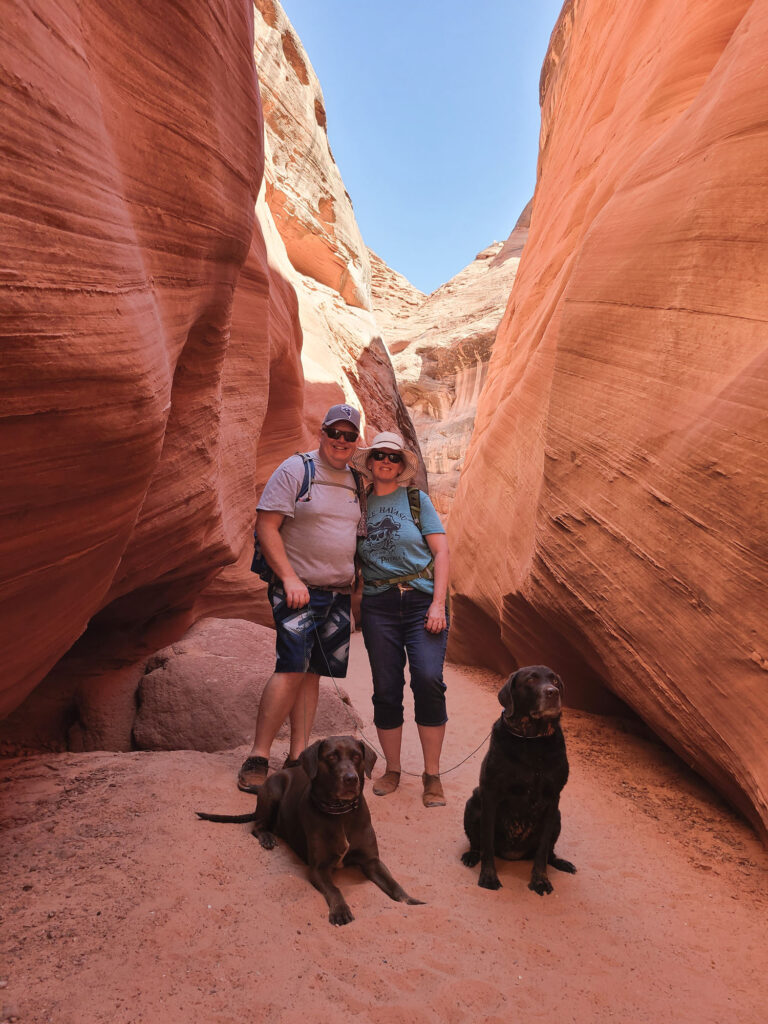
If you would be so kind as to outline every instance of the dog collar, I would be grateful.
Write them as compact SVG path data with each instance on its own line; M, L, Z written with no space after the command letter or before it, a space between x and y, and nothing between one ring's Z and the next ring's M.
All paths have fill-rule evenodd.
M548 723L546 732L529 735L524 732L518 732L510 725L504 717L503 711L500 718L505 729L517 738L529 740L534 740L546 738L550 738L554 735L556 730L554 725Z
M315 808L325 814L336 815L342 815L358 809L360 802L359 796L351 800L322 801L316 797L311 792L310 797Z

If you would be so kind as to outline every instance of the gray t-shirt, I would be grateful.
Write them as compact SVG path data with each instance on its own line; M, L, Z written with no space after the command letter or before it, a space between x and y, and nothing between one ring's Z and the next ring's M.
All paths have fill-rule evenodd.
M357 527L360 517L360 508L353 473L347 468L338 471L320 458L319 451L310 452L315 464L315 475L309 501L296 499L304 478L304 464L300 455L291 456L277 468L267 482L258 505L258 510L278 512L285 516L280 531L289 562L300 579L307 585L336 589L349 589L354 582L354 560Z

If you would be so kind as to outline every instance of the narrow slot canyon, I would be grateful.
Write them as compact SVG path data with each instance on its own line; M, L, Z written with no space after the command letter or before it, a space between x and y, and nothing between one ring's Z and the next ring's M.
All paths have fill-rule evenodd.
M758 1024L768 993L763 919L768 905L768 644L764 609L768 570L768 215L768 0L566 0L552 28L538 83L541 120L534 191L453 277L426 293L368 246L329 140L335 113L284 0L190 0L180 7L120 0L10 0L0 41L3 203L0 608L4 657L0 694L0 880L5 935L0 946L0 1023L55 1020L63 1024L259 1020L288 1024L309 1014L389 1023L557 1017L583 1024L606 1020ZM198 822L195 810L248 814L256 802L234 786L275 660L275 626L266 584L251 570L256 507L267 480L289 455L315 450L326 410L341 403L361 411L360 445L393 430L417 457L416 485L431 496L451 546L444 807L424 811L417 799L420 747L407 692L401 790L382 799L365 790L384 862L424 907L395 903L349 867L337 872L357 918L346 928L329 928L323 902L285 842L268 853L241 828ZM477 781L505 678L525 665L547 665L564 680L563 726L570 764L557 851L577 864L577 874L549 873L555 891L542 897L528 889L529 863L498 860L502 889L492 894L465 865L464 805ZM353 630L347 679L322 678L312 737L358 733L375 747L370 668L359 630ZM269 766L280 768L290 732L280 730Z

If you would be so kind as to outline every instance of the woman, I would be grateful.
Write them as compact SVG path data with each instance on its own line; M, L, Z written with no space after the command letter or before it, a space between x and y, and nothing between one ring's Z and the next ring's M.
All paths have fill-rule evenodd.
M350 463L373 481L368 498L368 535L357 542L363 577L361 628L371 664L373 683L374 722L386 761L386 771L372 787L377 796L392 793L399 785L406 655L409 663L417 727L424 757L423 802L427 808L446 804L440 777L440 757L447 719L443 671L448 629L446 599L449 571L448 543L442 524L427 494L407 485L419 467L415 454L405 449L402 438L395 432L379 433L368 449L359 449Z

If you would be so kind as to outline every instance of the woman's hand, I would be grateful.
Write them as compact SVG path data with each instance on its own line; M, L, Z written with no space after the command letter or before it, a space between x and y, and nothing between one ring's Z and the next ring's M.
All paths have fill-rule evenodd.
M425 629L429 632L435 634L441 633L446 627L446 616L444 604L433 602L428 609L425 619Z

